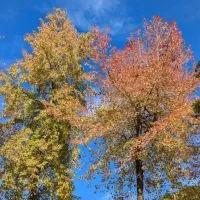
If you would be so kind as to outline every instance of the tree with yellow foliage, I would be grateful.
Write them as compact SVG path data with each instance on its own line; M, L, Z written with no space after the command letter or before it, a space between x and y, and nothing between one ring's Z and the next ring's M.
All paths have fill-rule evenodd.
M73 168L77 167L77 163L79 156L79 151L76 143L77 139L81 137L81 122L82 114L86 108L85 96L87 86L85 73L82 66L86 63L90 53L90 33L79 34L75 28L67 17L65 12L59 9L55 9L53 14L49 14L44 21L41 19L41 24L37 31L27 35L26 40L32 49L31 53L23 52L23 59L10 67L8 71L0 71L0 95L3 96L5 104L2 116L5 120L1 125L1 138L3 138L0 150L0 155L3 161L3 166L1 190L8 199L22 199L26 195L28 199L36 200L40 198L50 197L53 199L73 199L72 193L74 188L73 181Z

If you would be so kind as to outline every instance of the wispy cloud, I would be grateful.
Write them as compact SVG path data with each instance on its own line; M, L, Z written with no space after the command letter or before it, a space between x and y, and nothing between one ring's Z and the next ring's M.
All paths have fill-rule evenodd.
M15 11L11 9L9 9L5 10L5 11L0 13L0 20L7 21L13 19L15 16L17 11Z
M75 24L80 28L84 30L85 30L89 29L92 25L96 24L97 25L101 28L110 27L111 31L111 34L116 34L128 31L129 28L130 30L130 25L132 21L132 18L128 16L127 11L126 5L121 1L117 0L98 0L100 1L92 0L77 0L76 3L66 3L66 7L70 16Z
M75 0L77 1L71 0L67 0L60 2L55 2L51 0L49 4L45 3L43 4L38 8L37 9L42 12L50 12L48 11L52 9L52 7L60 7L67 10L67 12L69 16L75 25L79 28L84 31L86 31L94 25L96 25L103 29L103 28L110 27L111 31L113 35L126 33L133 29L134 27L133 19L128 15L128 9L126 4L121 0Z

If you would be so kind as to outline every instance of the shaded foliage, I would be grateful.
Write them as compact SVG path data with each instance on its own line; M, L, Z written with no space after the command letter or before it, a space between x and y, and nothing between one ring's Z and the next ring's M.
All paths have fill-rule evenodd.
M177 200L175 199L182 200L189 200L187 199L194 200L199 200L200 198L200 187L198 186L189 186L191 187L187 187L182 189L176 193L172 194L167 194L161 199L166 200Z

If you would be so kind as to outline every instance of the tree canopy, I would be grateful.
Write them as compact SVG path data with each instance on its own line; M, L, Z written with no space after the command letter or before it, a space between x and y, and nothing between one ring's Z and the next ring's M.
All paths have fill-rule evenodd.
M2 178L1 191L5 191L5 197L13 199L22 199L24 195L28 193L28 197L35 200L41 197L45 198L50 197L54 199L72 199L73 185L73 173L72 169L76 167L79 156L79 151L77 146L74 141L81 136L81 125L80 123L82 114L86 108L85 96L87 86L85 73L83 69L83 65L87 60L90 54L89 43L90 37L90 33L78 33L78 32L67 17L65 12L57 8L53 13L48 15L45 21L41 20L41 24L38 30L26 36L26 40L29 44L31 48L31 52L23 52L23 59L14 64L6 71L0 73L0 93L4 98L5 106L2 114L6 122L1 123L1 133L4 139L2 142L0 154L3 160L3 173Z
M136 185L139 200L144 198L144 190L147 192L162 187L168 180L174 187L176 182L180 184L180 177L185 175L189 177L192 173L191 169L182 166L188 164L194 149L189 145L188 140L193 134L198 133L193 125L199 123L198 119L194 119L192 106L193 102L192 97L194 93L199 85L199 80L187 68L191 62L192 56L191 50L185 46L182 36L175 23L176 22L169 23L159 17L155 17L150 21L145 21L143 29L138 31L132 35L123 50L119 50L116 48L110 49L109 38L105 37L101 40L102 44L102 48L98 51L96 62L100 63L102 73L102 77L98 74L93 80L99 84L102 92L101 102L94 115L92 125L91 131L99 144L96 153L94 153L94 160L90 170L91 173L103 174L103 180L108 180L108 188L115 188L117 196L127 198L134 185Z
M167 183L171 188L180 190L177 195L184 199L186 194L189 195L194 192L193 188L181 189L186 181L199 179L199 167L195 167L199 148L194 143L194 136L197 136L199 129L199 102L196 97L196 91L199 86L199 64L194 68L192 52L185 44L182 35L175 22L170 23L158 17L154 17L149 21L144 21L144 27L132 34L123 49L111 46L111 40L108 30L102 31L95 27L86 33L80 33L68 18L65 12L60 9L55 9L53 13L47 15L46 19L41 21L39 28L25 38L31 49L23 52L23 58L15 63L9 69L0 71L0 96L4 98L4 104L0 126L0 143L1 171L0 191L3 198L8 199L24 199L37 200L41 199L64 200L71 200L77 198L73 195L74 185L74 169L78 167L80 155L80 143L89 146L92 142L92 157L86 178L102 177L101 185L105 185L115 199L127 199L133 197L135 188L138 200L148 199L150 195L159 198Z
M184 200L189 200L187 199L194 200L198 200L200 196L200 187L198 186L189 186L191 187L187 187L182 189L176 193L174 194L166 194L163 198L163 200L177 200L175 199Z

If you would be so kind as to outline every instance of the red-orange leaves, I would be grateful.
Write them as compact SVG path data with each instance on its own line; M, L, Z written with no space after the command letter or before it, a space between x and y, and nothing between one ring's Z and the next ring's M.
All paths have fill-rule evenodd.
M151 21L145 21L143 29L137 31L131 37L123 50L116 49L111 51L105 36L100 49L95 49L96 60L100 63L102 72L97 76L99 85L104 93L101 97L101 105L98 107L94 117L93 124L97 127L92 129L92 134L103 139L105 147L101 153L103 159L100 159L100 154L98 151L98 163L112 161L118 163L115 167L123 173L123 178L130 176L133 183L132 176L135 172L134 168L135 164L139 162L144 172L148 170L152 172L152 177L154 177L153 170L158 168L165 171L170 177L175 172L175 168L174 164L180 164L183 160L188 159L191 152L187 142L191 132L191 126L190 122L192 115L192 96L199 84L195 78L193 73L188 72L187 67L189 67L192 60L192 54L189 48L186 48L181 33L174 22L170 23L158 17L154 17Z
M116 104L120 107L125 106L129 111L134 113L132 116L136 115L136 118L149 114L150 115L156 117L156 120L144 119L148 121L156 121L171 114L174 110L178 109L183 105L188 105L190 96L195 90L198 84L194 78L193 74L188 72L184 66L192 59L190 49L185 48L183 39L180 32L174 22L170 24L158 17L154 17L152 21L148 22L145 22L143 31L137 31L137 33L131 37L124 50L114 50L111 56L104 54L104 57L107 56L102 65L102 69L107 76L99 76L102 84L101 87L106 93L105 99L106 104ZM100 50L99 54L102 58L102 52L107 52L104 48L106 46L108 47L107 43L103 42L102 46L104 50ZM130 115L126 114L123 121L129 120L125 117Z

